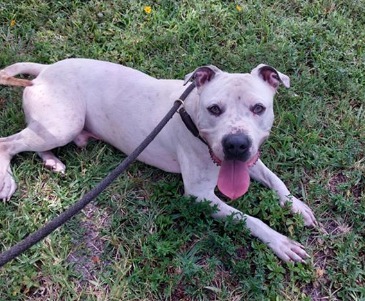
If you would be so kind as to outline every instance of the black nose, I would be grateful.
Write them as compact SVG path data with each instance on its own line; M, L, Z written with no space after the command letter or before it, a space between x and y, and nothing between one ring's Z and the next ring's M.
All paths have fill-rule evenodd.
M222 141L223 150L225 155L225 159L230 160L239 160L244 161L248 159L249 155L249 149L252 143L250 139L247 135L240 133L235 134L225 135Z

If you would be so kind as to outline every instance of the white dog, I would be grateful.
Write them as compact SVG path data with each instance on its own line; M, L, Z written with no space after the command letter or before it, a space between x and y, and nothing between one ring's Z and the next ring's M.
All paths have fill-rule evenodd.
M247 191L251 177L277 192L281 205L291 201L292 211L302 215L307 226L316 225L316 220L310 208L291 194L283 182L263 164L259 157L259 148L269 135L273 122L273 98L280 83L289 88L289 78L268 65L260 65L247 74L232 74L224 72L213 66L200 67L187 76L186 80L194 79L196 87L187 98L184 106L206 144L192 135L177 113L156 138L138 158L141 161L169 172L182 174L186 194L196 196L198 200L208 200L219 209L213 216L221 219L232 214L238 219L244 219L252 234L264 242L284 261L303 261L309 256L300 244L275 231L258 219L244 214L228 205L215 195L214 190L217 185L221 192L232 199L242 196ZM17 152L36 151L47 166L58 172L65 172L65 165L51 153L52 149L73 141L80 146L85 146L89 137L96 137L112 145L127 154L131 153L151 131L185 89L181 80L156 79L134 69L107 62L85 59L67 59L51 65L31 63L17 63L0 71L0 84L25 86L23 104L27 125L25 129L14 135L0 139L0 198L9 199L17 188L10 167L10 160ZM13 78L19 74L29 74L36 77L32 81Z

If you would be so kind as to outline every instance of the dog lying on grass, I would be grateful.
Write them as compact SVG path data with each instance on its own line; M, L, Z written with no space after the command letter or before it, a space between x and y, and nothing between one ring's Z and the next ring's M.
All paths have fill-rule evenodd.
M236 219L244 219L251 233L265 243L284 261L304 261L308 256L302 245L277 232L258 219L240 212L219 199L214 192L216 185L223 194L232 199L242 196L248 189L251 177L277 192L281 205L291 201L292 211L302 215L307 226L316 225L316 220L310 208L291 194L283 182L260 161L260 146L268 137L274 120L273 107L273 98L280 84L289 87L289 78L270 66L260 64L249 73L235 74L224 72L214 66L205 66L198 68L186 77L186 81L194 80L196 87L186 100L184 106L198 130L201 138L205 143L193 136L176 113L172 119L156 138L139 157L139 160L168 172L181 173L183 178L185 194L195 196L199 200L207 200L218 208L214 218L223 218L233 214ZM10 161L15 154L26 151L37 152L46 166L57 172L65 172L65 166L50 150L73 141L80 146L85 146L90 137L101 139L127 154L131 153L158 123L185 88L183 80L157 79L136 70L113 63L88 59L66 59L50 65L31 63L17 63L0 71L0 84L24 86L23 105L28 127L9 137L0 138L0 198L9 199L16 190L16 184L12 176ZM32 80L14 78L19 74L28 74L36 77Z

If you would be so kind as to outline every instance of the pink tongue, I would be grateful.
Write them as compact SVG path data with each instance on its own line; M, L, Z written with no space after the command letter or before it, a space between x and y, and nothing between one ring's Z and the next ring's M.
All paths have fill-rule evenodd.
M221 164L218 179L218 184L217 182L218 187L221 192L232 200L236 199L246 193L250 184L250 179L248 170L248 166L247 162L243 162L238 160L224 160Z

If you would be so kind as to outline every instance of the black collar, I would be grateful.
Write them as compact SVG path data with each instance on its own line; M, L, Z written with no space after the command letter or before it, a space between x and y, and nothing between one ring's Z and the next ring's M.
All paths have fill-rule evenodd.
M201 136L198 129L197 128L189 114L186 111L183 105L178 111L179 114L183 122L187 128L193 135L201 140L204 144L208 145L206 141ZM183 100L185 100L185 99L188 95L195 87L195 83L193 81L192 84L185 90L184 94L185 94L186 91L186 95L182 95L183 96L184 96Z
M202 138L199 132L199 131L188 113L186 111L184 107L181 107L178 112L180 115L182 120L187 128L193 135L201 140L204 144L208 145L206 141Z
M209 152L210 155L212 160L217 166L221 166L221 162L214 154L208 143L206 141L200 134L198 129L190 116L186 111L184 107L184 103L185 100L190 93L195 87L195 83L193 82L192 82L189 87L188 87L177 101L182 103L181 104L183 105L178 111L179 114L183 122L187 128L193 135L201 140L204 144L208 146Z

